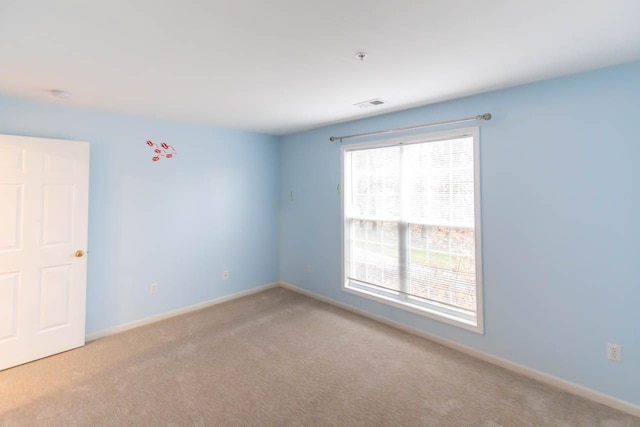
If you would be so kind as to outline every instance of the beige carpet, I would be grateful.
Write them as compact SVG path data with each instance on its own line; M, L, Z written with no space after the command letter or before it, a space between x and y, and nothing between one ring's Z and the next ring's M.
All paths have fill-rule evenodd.
M605 426L640 426L640 419L549 387L449 349L281 288L274 289L102 339L75 350L0 372L0 426L188 425L213 426Z

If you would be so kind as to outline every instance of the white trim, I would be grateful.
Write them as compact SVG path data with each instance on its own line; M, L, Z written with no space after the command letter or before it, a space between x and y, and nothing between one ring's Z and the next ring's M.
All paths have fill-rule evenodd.
M484 334L483 272L482 265L482 237L480 163L480 130L478 126L469 127L390 138L345 145L341 146L341 227L341 287L342 291L366 298L432 319L436 321L454 326L482 335ZM473 141L474 195L474 223L476 295L475 320L469 321L463 316L456 316L455 312L444 310L439 310L438 304L426 305L409 304L404 301L372 291L367 291L355 286L350 285L351 281L346 277L347 267L346 262L349 249L345 237L347 230L346 206L350 193L350 186L346 185L345 180L350 174L351 165L345 162L346 154L350 152L396 146L460 139L470 137ZM398 223L399 229L405 218L391 220Z
M432 142L442 140L463 138L471 136L477 137L478 126L471 126L473 127L453 128L453 129L409 135L392 138L387 138L357 143L346 144L341 146L342 151L353 151L378 148L417 143Z
M457 317L450 315L445 311L438 311L425 307L410 304L404 301L399 301L396 299L386 296L381 293L377 293L360 288L355 288L350 281L342 286L343 291L354 295L397 308L401 310L409 312L443 323L470 331L476 333L483 334L484 332L479 332L478 325L474 322L468 321L461 317Z
M482 239L482 209L481 202L482 198L481 193L481 176L480 169L481 165L480 150L480 127L475 127L472 132L473 136L474 157L473 161L474 167L474 217L475 251L474 255L476 263L475 267L476 279L476 316L477 332L484 335L484 315L483 284Z
M85 336L86 343L102 338L152 323L169 318L195 311L233 300L240 298L272 288L278 287L279 283L275 282L266 285L262 285L251 289L232 294L182 308L173 310L124 324L94 332Z
M285 282L280 282L280 286L290 290L379 322L403 331L437 343L514 372L562 390L587 399L625 412L640 418L640 407L631 403L594 390L519 364L440 337L368 312L320 295Z

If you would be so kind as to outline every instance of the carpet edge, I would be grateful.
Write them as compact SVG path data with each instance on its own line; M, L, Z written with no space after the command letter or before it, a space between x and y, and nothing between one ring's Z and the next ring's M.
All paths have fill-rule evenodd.
M280 286L280 282L271 283L217 298L188 306L172 310L148 317L101 330L85 335L85 342L88 343L115 334L177 316L240 298Z
M317 300L343 309L400 330L437 343L500 367L589 400L599 403L640 418L640 407L632 403L554 376L487 353L423 331L365 311L285 282L279 282L279 286Z

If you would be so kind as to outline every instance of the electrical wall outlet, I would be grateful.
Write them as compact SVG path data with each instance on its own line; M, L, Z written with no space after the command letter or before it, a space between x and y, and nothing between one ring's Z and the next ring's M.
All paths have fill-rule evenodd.
M228 270L224 270L222 274L222 276L223 280L227 280L229 277L229 272Z
M621 346L618 344L607 343L607 355L608 359L613 361L620 362L622 361L622 357Z
M157 293L158 284L156 283L152 283L149 288L149 292L152 296L153 295Z
M307 264L306 267L306 273L311 273L312 269L312 268L311 264Z

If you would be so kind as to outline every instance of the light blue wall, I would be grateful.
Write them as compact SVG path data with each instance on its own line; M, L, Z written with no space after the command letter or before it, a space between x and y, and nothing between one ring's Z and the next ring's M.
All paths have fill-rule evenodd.
M0 96L0 133L91 141L91 164L87 316L87 333L93 332L275 281L279 279L344 303L639 405L640 363L639 301L640 209L640 144L635 124L640 116L640 62L563 78L277 138L259 134L127 116ZM481 124L481 142L485 332L483 337L340 291L340 199L336 190L340 177L340 143L329 143L327 137L475 115L491 111L494 120ZM153 163L145 139L168 142L178 148L177 158ZM605 342L622 344L624 361L618 365L605 359ZM159 293L149 297L148 286L157 280ZM232 272L229 281L220 280L224 268Z
M364 310L636 404L640 405L640 217L640 138L637 124L640 119L640 62L509 89L411 110L290 135L281 139L280 235L280 280ZM340 199L336 189L340 179L340 143L329 143L328 137L470 116L490 111L494 118L481 124L481 162L485 319L485 335L478 335L340 291ZM606 342L622 344L624 361L617 364L606 359ZM304 268L311 263L311 274Z
M157 314L278 281L278 183L279 151L277 138L260 134L142 118L5 97L0 97L0 133L87 141L91 142L87 312L87 334ZM152 150L144 143L148 139L170 143L179 151L175 158L152 163ZM148 291L151 282L158 282L158 293L151 297ZM223 282L221 275L224 269L230 270L230 278Z

